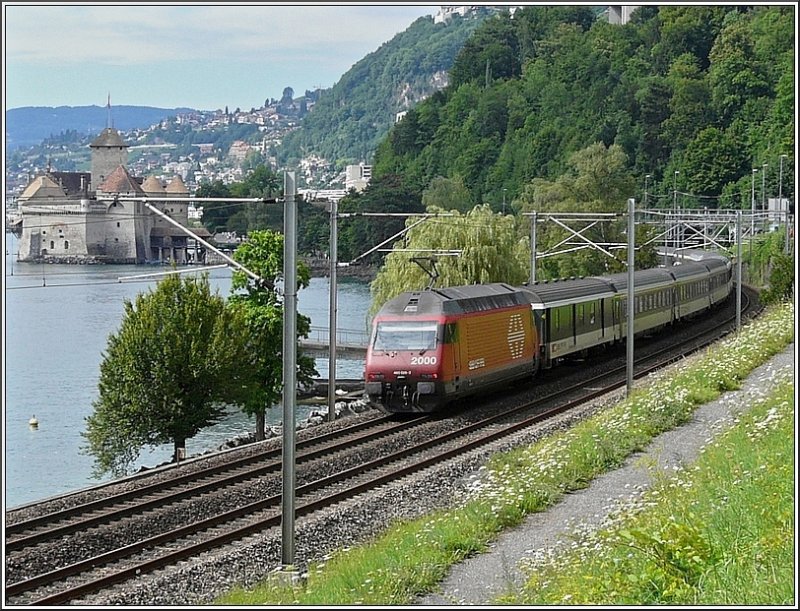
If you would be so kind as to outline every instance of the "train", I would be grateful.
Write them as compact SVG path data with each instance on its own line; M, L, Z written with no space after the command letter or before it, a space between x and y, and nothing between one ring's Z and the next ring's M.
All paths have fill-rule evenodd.
M628 272L617 274L546 281L520 286L498 283L438 288L403 293L385 303L374 317L365 361L364 394L369 404L390 414L434 412L461 398L529 378L567 359L586 356L627 339ZM670 251L673 265L634 272L634 337L650 334L714 308L729 298L733 286L731 261L723 255L700 250Z

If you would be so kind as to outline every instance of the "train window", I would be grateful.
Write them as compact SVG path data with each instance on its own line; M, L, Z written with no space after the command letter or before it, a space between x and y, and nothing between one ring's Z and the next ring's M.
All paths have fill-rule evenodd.
M414 321L412 322L378 322L373 349L381 351L420 350L430 350L435 348L437 343L437 323L432 321L428 322L422 321Z
M445 325L444 344L452 344L457 343L458 340L457 327L456 323L448 323Z

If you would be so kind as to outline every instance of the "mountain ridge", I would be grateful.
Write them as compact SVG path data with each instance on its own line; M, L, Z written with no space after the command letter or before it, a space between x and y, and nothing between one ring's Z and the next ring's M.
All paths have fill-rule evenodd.
M72 129L82 135L98 133L108 125L108 107L95 105L79 106L63 106L55 107L43 106L26 106L6 109L5 114L6 133L5 142L8 152L18 148L41 144L43 140ZM112 126L123 131L139 128L146 128L167 118L183 112L190 112L194 110L190 108L164 108L149 106L122 105L111 107Z

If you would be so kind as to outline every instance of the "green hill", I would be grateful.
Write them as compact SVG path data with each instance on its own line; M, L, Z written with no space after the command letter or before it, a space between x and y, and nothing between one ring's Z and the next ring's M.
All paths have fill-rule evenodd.
M397 113L410 109L419 101L445 86L447 74L457 54L469 36L492 11L483 8L473 17L462 18L456 15L450 22L435 24L431 16L420 17L405 30L356 63L332 88L321 92L319 99L309 114L304 117L301 129L287 135L279 152L281 162L290 165L305 154L313 152L333 161L352 163L369 159L380 141L394 123Z
M794 7L696 6L639 7L627 25L611 25L590 8L529 6L511 16L501 14L483 21L462 48L451 69L448 87L412 109L378 146L372 178L399 173L421 193L437 175L463 181L474 204L489 202L497 211L505 197L530 208L536 179L561 188L560 199L572 197L558 181L578 173L591 177L598 168L576 168L573 155L595 143L619 147L624 154L624 168L636 185L634 196L641 200L645 177L649 173L650 204L671 201L674 192L692 195L681 202L693 206L748 207L751 195L751 169L766 167L765 192L777 195L780 177L784 196L794 197L794 86L795 58ZM604 189L596 176L594 189Z

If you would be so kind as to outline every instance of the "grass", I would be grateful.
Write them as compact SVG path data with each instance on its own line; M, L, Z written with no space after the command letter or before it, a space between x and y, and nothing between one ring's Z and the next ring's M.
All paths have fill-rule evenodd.
M306 578L292 587L272 578L250 591L238 588L221 597L216 603L228 605L315 604L340 605L364 604L379 605L409 604L417 594L432 591L453 564L485 549L501 530L519 524L528 513L541 511L555 504L566 492L584 487L596 476L619 465L632 452L643 449L654 437L687 421L697 406L739 386L748 373L781 350L794 339L794 309L790 303L772 307L736 335L709 350L689 367L680 368L631 394L629 398L562 433L556 434L531 446L495 456L469 490L461 508L437 512L417 520L394 525L384 535L367 544L340 551L309 568ZM707 540L695 532L699 524L690 522L670 527L678 533L629 529L630 537L654 537L653 546L667 535L687 541L688 564L692 567L694 545ZM672 582L645 579L641 582L657 594ZM749 513L753 498L737 499L741 513ZM785 581L785 572L778 572L775 580ZM683 591L668 595L676 598L687 594ZM772 546L765 539L764 550Z
M601 530L584 533L566 551L546 550L528 562L529 578L520 592L501 597L498 602L517 605L584 604L615 605L789 605L794 603L794 391L793 374L784 370L774 392L756 403L736 425L704 449L696 463L665 478L643 498L618 510Z

